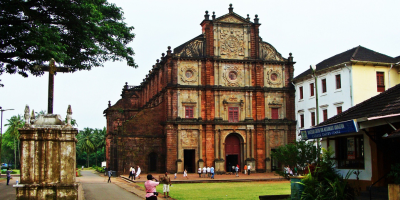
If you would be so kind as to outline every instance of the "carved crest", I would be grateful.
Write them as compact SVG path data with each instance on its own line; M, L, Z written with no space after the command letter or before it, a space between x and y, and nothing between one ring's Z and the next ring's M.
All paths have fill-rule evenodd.
M244 37L243 30L230 28L224 28L220 30L220 45L221 43L220 49L220 53L222 58L236 59L240 56L244 56L244 50L245 52L244 43Z
M182 146L185 147L197 146L197 142L198 138L197 130L182 130Z
M265 42L261 42L260 40L260 58L264 60L279 61L284 61L284 59L281 55L281 54L277 52L275 48L271 45Z

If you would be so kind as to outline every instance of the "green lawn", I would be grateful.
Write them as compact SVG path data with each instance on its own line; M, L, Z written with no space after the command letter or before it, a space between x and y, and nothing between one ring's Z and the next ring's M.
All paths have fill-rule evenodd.
M232 183L203 183L173 184L170 188L170 197L181 200L200 199L253 199L259 199L259 196L264 195L290 194L290 182L234 182ZM157 188L157 192L159 192L162 198L163 194L162 192L163 187L161 183ZM144 187L143 183L138 185Z

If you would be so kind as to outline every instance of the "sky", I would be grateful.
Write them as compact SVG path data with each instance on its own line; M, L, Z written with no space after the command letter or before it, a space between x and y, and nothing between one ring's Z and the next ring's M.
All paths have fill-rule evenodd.
M211 16L214 10L217 17L228 13L229 3L233 4L234 12L246 18L249 13L252 22L256 13L261 24L259 32L263 40L273 45L286 59L291 52L295 62L295 76L308 69L311 64L316 64L330 57L360 45L383 54L393 57L400 56L400 35L399 16L400 1L396 0L361 0L338 0L332 1L310 0L267 0L257 1L253 0L239 1L232 0L228 1L222 0L183 1L173 0L163 1L149 0L145 1L131 0L107 0L123 9L125 20L128 26L133 26L136 36L133 42L129 44L135 51L134 60L140 66L136 69L127 66L126 62L106 62L103 67L98 67L88 71L80 71L70 74L58 73L55 77L53 113L58 114L65 118L68 105L72 106L73 118L77 120L79 131L86 127L95 128L102 128L106 126L106 119L103 114L110 100L113 105L119 100L123 86L127 81L129 85L139 85L145 76L160 57L162 53L166 53L168 45L174 48L202 33L200 24L204 18L205 11L208 10ZM31 76L24 78L19 75L2 74L0 78L5 87L0 88L0 105L5 109L16 109L3 113L3 126L12 115L23 114L26 105L38 112L42 110L47 110L48 73L40 77ZM2 127L4 132L7 127Z

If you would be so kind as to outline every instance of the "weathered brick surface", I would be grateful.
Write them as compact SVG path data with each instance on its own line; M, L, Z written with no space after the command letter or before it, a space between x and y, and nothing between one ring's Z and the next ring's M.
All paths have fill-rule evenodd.
M254 156L247 157L243 151L241 157L255 163L255 170L266 171L266 136L269 141L268 147L273 148L295 141L294 88L290 82L293 77L293 61L292 57L283 62L273 63L260 59L260 47L259 24L250 24L250 56L243 60L223 59L215 54L216 47L214 47L214 26L218 26L211 20L204 20L201 24L205 40L202 56L193 58L187 57L182 58L169 51L152 69L138 88L124 88L122 95L122 99L105 111L107 119L107 165L116 166L121 173L125 173L129 165L140 165L144 171L148 169L148 154L157 153L157 170L161 173L165 171L175 172L181 168L183 161L182 153L184 149L196 149L196 157L202 160L196 160L196 165L202 161L208 166L214 165L216 157L214 147L220 145L218 150L221 159L226 159L224 153L225 141L214 141L217 127L220 132L218 136L225 137L232 133L237 133L241 141L251 144L250 138L246 138L246 129L251 129L254 136L254 145L250 147L253 151ZM221 72L213 66L220 66L221 62L236 66L249 66L249 71L251 75L250 87L245 87L246 83L239 86L215 85L215 80L221 81ZM197 85L195 81L185 85L180 76L182 72L179 63L183 62L200 66L199 77L201 84ZM188 100L188 96L179 96L178 92L192 95L190 103L197 103L199 93L201 101L200 105L196 104L195 113L199 112L196 106L200 107L199 119L186 119L178 113L184 113L184 106L182 98ZM282 67L285 79L279 86L269 84L265 75L271 67L277 68ZM245 112L249 113L251 107L252 113L246 120L242 116L239 123L228 123L226 107L233 106L240 106L239 116ZM270 120L270 103L277 100L279 109L286 111L280 113L280 119ZM194 130L189 132L183 131L184 135L178 135L178 130ZM236 95L238 98L237 102L228 99ZM180 149L177 147L185 142L187 146ZM219 93L221 102L217 101ZM252 95L248 99L246 93ZM188 90L197 92L183 92Z

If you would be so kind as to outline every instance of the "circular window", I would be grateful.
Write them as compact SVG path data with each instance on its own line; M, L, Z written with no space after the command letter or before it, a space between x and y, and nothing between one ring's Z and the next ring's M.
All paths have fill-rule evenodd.
M277 74L276 73L272 73L270 77L270 78L272 81L276 81L277 79Z
M237 73L233 71L229 72L229 79L232 80L236 80L237 78Z
M193 76L193 72L191 70L187 70L185 74L186 78L191 78Z

